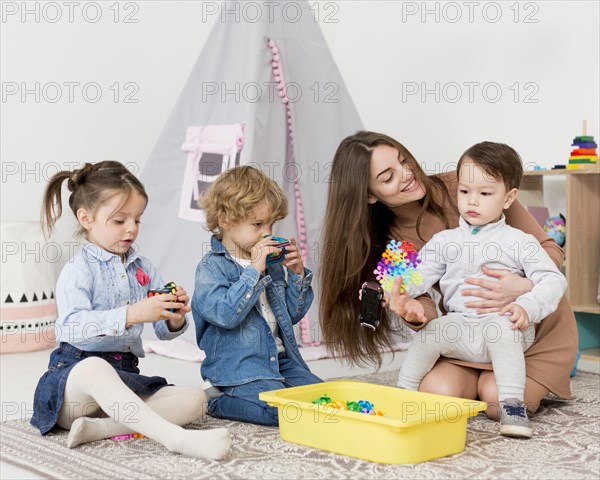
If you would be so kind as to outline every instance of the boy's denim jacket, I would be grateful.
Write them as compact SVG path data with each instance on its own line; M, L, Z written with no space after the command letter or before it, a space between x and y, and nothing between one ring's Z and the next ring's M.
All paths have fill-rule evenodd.
M219 240L214 235L211 240L211 251L204 256L196 269L195 288L191 304L196 330L197 343L206 355L201 368L202 376L216 386L234 386L262 379L283 380L279 370L276 342L266 321L262 316L257 305L260 293L265 289L269 303L277 321L286 356L308 370L307 366L300 355L292 326L299 322L310 308L314 295L311 285L312 272L305 268L304 278L288 270L287 282L283 266L279 263L268 265L264 277L252 266L243 268L233 259Z

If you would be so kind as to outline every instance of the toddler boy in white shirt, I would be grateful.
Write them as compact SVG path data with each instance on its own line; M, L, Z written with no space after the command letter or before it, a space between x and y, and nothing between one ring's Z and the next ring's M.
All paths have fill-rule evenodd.
M419 310L423 319L422 305L414 299L439 281L447 314L426 324L416 335L408 351L399 375L398 387L417 391L423 377L429 372L440 356L481 363L492 363L500 403L500 433L509 436L530 438L532 434L524 403L525 373L524 352L533 344L535 333L533 326L555 310L567 287L566 280L536 239L531 235L506 225L503 213L516 199L523 172L522 164L518 153L507 145L490 142L482 142L468 149L462 156L458 164L458 207L460 214L459 227L439 232L420 250L423 284L406 286L410 298L410 308ZM466 277L480 277L490 279L481 270L484 265L490 268L508 270L524 276L533 281L533 289L496 313L478 314L476 310L465 307L465 303L478 299L462 295L462 290L473 287L464 283Z

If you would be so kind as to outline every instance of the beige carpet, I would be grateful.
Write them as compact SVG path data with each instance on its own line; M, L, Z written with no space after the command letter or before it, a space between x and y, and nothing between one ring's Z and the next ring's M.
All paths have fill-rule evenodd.
M217 462L204 461L169 453L160 445L148 439L137 439L119 442L109 440L91 443L72 450L65 448L66 431L42 437L27 422L18 421L0 424L0 459L49 478L64 479L263 479L283 479L402 478L410 479L433 478L456 479L470 478L485 479L600 479L600 375L579 373L572 381L575 398L569 402L550 396L545 399L539 411L533 418L534 438L530 440L513 440L499 436L496 424L481 414L468 422L466 448L461 454L415 465L385 465L363 461L285 442L279 438L278 429L207 418L207 422L187 427L201 429L223 426L230 428L234 437L232 451L225 460ZM395 383L397 371L357 377L353 379L391 385Z

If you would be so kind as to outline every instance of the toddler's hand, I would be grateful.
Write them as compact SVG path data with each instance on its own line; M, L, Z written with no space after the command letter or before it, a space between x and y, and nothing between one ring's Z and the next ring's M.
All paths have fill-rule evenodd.
M162 320L167 320L182 324L185 313L190 312L190 307L183 303L173 302L170 300L177 300L177 296L170 294L162 294L141 300L128 307L126 315L126 328L138 323L150 323ZM169 309L176 309L175 312L170 312Z
M183 303L186 307L188 305L189 301L189 297L186 291L183 287L179 286L176 287L176 292L177 302Z
M520 330L526 330L530 324L530 320L526 310L522 306L513 303L506 306L500 310L500 316L510 312L511 314L509 320L515 324L510 328L513 330L519 329Z
M282 263L284 266L294 273L298 275L304 275L304 268L302 259L300 253L297 246L297 240L293 237L289 237L290 245L286 247L287 252Z
M266 268L266 260L268 255L272 253L276 254L279 253L280 249L274 246L279 243L270 236L262 239L253 246L250 251L251 257L251 265L262 274Z

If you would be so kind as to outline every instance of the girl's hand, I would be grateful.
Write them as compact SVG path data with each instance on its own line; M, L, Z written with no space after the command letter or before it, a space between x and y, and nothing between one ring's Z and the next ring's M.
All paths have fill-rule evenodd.
M297 246L297 240L293 237L289 237L290 245L286 247L287 252L282 263L284 266L294 273L298 275L304 275L304 268L302 259L300 253Z
M503 315L509 312L511 313L509 320L515 324L510 328L513 330L519 329L520 330L526 330L530 324L530 320L528 315L525 309L521 306L513 303L506 306L500 310L500 315Z
M160 294L139 301L127 308L126 319L126 328L138 323L150 323L162 320L172 321L176 325L182 325L183 321L184 315L191 310L189 306L175 301L177 297L171 294ZM170 313L169 309L176 309Z
M498 312L504 307L515 301L518 297L530 291L533 287L533 282L514 273L504 270L491 269L484 265L481 270L487 275L495 278L498 280L489 280L481 278L469 278L465 279L465 283L484 288L473 288L462 290L462 296L473 296L482 298L484 300L464 303L467 308L477 308L477 314Z
M177 285L176 292L177 302L183 303L185 310L186 308L188 312L192 309L188 305L190 299L187 293L183 287ZM171 332L175 332L181 330L185 323L185 314L183 314L180 321L169 319L167 322L168 327ZM178 313L182 313L181 309L176 312Z
M424 314L424 308L421 303L414 299L411 298L405 291L401 293L403 280L401 276L394 279L391 291L391 294L384 293L384 305L388 304L391 311L402 317L405 321L414 325L419 325L427 323L427 319Z
M272 253L278 254L280 249L274 246L278 244L278 242L272 239L272 235L262 239L253 246L250 251L251 259L251 265L258 271L262 274L266 268L266 260L268 255Z
M177 302L183 303L186 307L188 305L189 301L190 300L188 295L184 288L180 286L176 286L176 292Z

